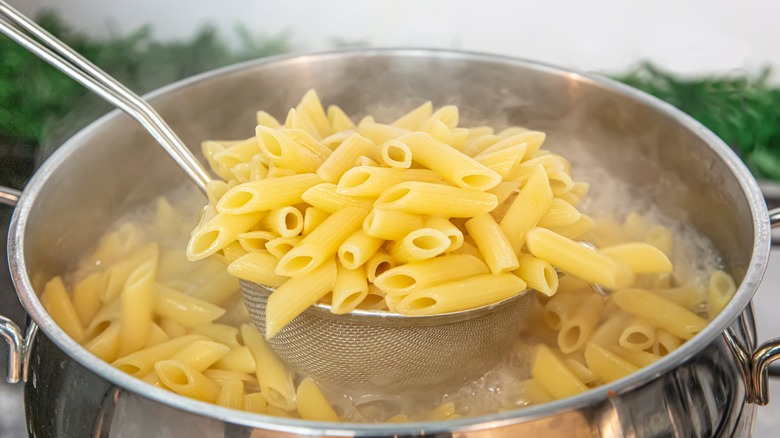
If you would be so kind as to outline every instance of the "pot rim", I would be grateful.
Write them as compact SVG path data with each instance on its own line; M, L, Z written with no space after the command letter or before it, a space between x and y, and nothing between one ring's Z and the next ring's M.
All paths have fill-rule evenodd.
M96 357L69 337L48 315L33 289L24 256L25 224L39 192L58 166L76 152L83 139L88 138L93 131L103 129L125 115L117 109L102 117L77 133L56 150L35 173L24 190L11 221L8 242L8 255L12 279L23 306L48 337L72 358L97 375L135 394L184 411L232 423L284 432L308 435L360 436L429 434L446 431L463 431L499 427L528 421L592 404L640 386L669 371L708 345L734 321L748 305L762 278L767 265L770 248L770 228L768 214L759 186L740 159L723 141L696 120L671 105L641 91L599 75L508 56L475 52L438 49L397 48L339 50L306 54L284 55L257 59L210 71L170 84L144 96L151 101L174 90L190 86L214 77L261 66L306 63L314 60L347 57L415 57L492 62L532 69L560 76L565 76L622 94L670 117L705 141L738 179L743 192L749 201L754 231L753 251L744 280L725 309L699 333L677 350L655 363L614 382L590 390L575 396L514 411L445 421L389 424L336 423L288 419L238 411L191 399L155 387L122 372Z

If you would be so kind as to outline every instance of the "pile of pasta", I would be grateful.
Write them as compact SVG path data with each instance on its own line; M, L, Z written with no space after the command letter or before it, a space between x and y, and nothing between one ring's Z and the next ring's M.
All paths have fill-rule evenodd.
M256 135L239 142L205 142L202 149L214 172L223 179L209 185L209 202L186 250L190 261L215 255L228 264L228 272L239 278L275 288L268 300L265 333L270 338L313 303L327 301L333 313L342 314L357 308L381 309L413 316L454 312L496 303L531 288L551 297L557 291L557 270L610 289L631 286L635 274L671 272L672 266L666 254L646 242L623 243L595 250L574 240L594 230L594 222L574 207L588 190L588 184L573 182L569 161L542 148L544 133L516 127L494 134L491 127L458 128L458 108L450 105L434 110L429 101L387 125L366 116L356 126L337 105L324 109L316 93L311 89L288 114L283 126L268 113L258 112Z
M277 288L268 303L269 337L315 301L329 304L335 314L362 308L421 315L468 309L501 300L529 287L538 291L529 329L517 346L524 356L530 349L531 373L519 376L507 408L564 398L620 378L667 355L696 334L725 307L737 289L732 278L712 265L693 278L678 274L670 261L687 242L668 229L633 212L620 222L612 218L594 220L575 209L588 187L571 179L569 162L540 148L545 134L515 127L496 133L487 127L458 128L456 107L446 106L434 111L428 102L388 125L366 117L356 125L336 106L324 111L315 93L309 92L281 125L266 113L258 113L257 137L235 142L205 142L203 148L215 173L225 180L209 184L209 202L197 226L193 217L165 198L119 221L70 271L47 281L40 298L51 318L69 335L97 357L150 384L192 398L250 412L325 421L361 421L328 403L328 390L286 368L250 321L241 296L238 278ZM462 401L449 401L444 387L436 403L423 407L408 405L364 421L442 420L489 412ZM593 293L592 283L614 290L608 299Z

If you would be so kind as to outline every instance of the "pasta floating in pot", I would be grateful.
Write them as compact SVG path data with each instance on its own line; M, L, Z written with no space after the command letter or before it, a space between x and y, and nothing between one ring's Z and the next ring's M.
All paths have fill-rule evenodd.
M197 200L181 191L121 220L72 271L47 282L40 299L54 320L73 338L99 358L144 381L191 398L252 412L327 421L383 421L436 420L488 413L571 396L622 377L663 357L697 334L723 308L737 289L731 276L718 269L718 259L711 253L693 269L682 267L703 239L632 212L621 223L614 218L592 218L576 208L590 187L573 179L568 160L542 148L544 133L515 127L495 133L490 127L459 128L457 107L447 105L435 111L429 101L387 125L367 116L356 125L335 105L325 110L312 90L281 124L268 113L258 112L256 135L243 141L204 141L203 152L220 181L211 182L199 224L190 223ZM470 309L499 301L530 288L538 292L532 320L504 364L478 379L425 397L397 399L324 387L285 368L249 320L239 293L238 278L276 288L268 302L266 332L269 337L315 302L327 302L338 315L357 309L374 309L410 315L426 315ZM598 284L616 291L608 299L595 294L588 284ZM366 399L384 399L381 408L361 404ZM580 245L579 240L592 242L596 248Z

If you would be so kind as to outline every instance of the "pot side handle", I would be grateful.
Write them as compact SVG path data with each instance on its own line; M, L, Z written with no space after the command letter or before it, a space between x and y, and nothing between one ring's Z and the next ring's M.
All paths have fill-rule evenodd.
M26 381L27 365L31 345L37 331L37 325L32 321L28 326L27 333L23 334L19 326L9 319L0 314L0 337L4 338L9 345L8 364L6 379L9 383L17 383L20 381ZM0 205L15 206L21 194L19 191L1 186L0 187Z
M769 365L776 360L780 359L780 338L776 338L762 344L750 357L750 369L749 384L749 389L752 394L753 403L763 406L769 403L768 381L769 381ZM780 208L769 210L769 218L772 228L776 228L780 227Z

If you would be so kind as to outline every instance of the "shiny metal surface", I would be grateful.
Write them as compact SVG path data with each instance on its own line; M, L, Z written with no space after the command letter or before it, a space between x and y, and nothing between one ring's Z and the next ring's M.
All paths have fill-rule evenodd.
M426 390L459 384L477 376L494 367L505 358L529 319L535 302L533 293L528 291L495 304L471 311L420 317L408 317L381 311L362 311L357 315L333 315L326 306L312 306L267 340L272 349L294 369L313 377L319 382L351 389L365 388L394 393ZM265 334L265 310L271 290L250 282L240 281L245 303L255 326Z
M24 338L20 329L13 321L0 315L0 334L6 341L9 347L6 378L9 383L17 383L22 379Z
M4 34L37 56L50 64L109 102L136 118L166 150L176 162L204 192L207 184L211 179L208 173L176 134L148 103L75 51L9 5L5 1L0 0L0 32ZM38 41L25 34L25 30Z
M17 190L4 187L0 186L0 205L15 206L18 201L19 197L21 196L21 192Z
M335 436L415 436L423 433L465 436L742 436L750 430L755 405L749 404L739 364L722 335L727 326L747 351L754 351L754 328L745 314L766 266L769 248L769 218L757 185L745 167L727 146L690 117L646 95L606 79L519 60L471 53L423 50L362 50L258 61L200 76L159 91L149 99L187 143L194 144L205 138L240 138L251 125L258 107L279 115L311 87L317 87L324 102L338 104L355 116L393 108L401 110L428 98L436 104L459 103L464 123L519 124L546 131L551 150L584 158L572 161L576 170L592 154L628 186L640 189L666 214L689 221L714 242L740 286L734 298L716 319L689 342L660 361L625 378L574 397L516 411L459 420L392 425L330 424L253 415L182 398L135 380L93 357L56 326L41 306L31 280L63 271L119 214L183 182L183 176L160 158L159 150L128 117L114 113L93 124L57 151L31 180L17 206L9 240L9 256L15 284L22 303L50 341L49 346L68 352L66 360L107 383L121 387L114 412L121 413L124 399L147 405L164 430L174 431L189 420L218 425L218 431L201 436L283 436L287 434ZM32 376L50 353L37 344L31 363ZM111 435L131 426L128 417L113 416ZM35 421L56 415L54 411L37 410L28 414ZM26 384L25 391L42 396L45 387ZM68 224L88 221L89 229L74 228ZM58 410L78 409L60 404Z

